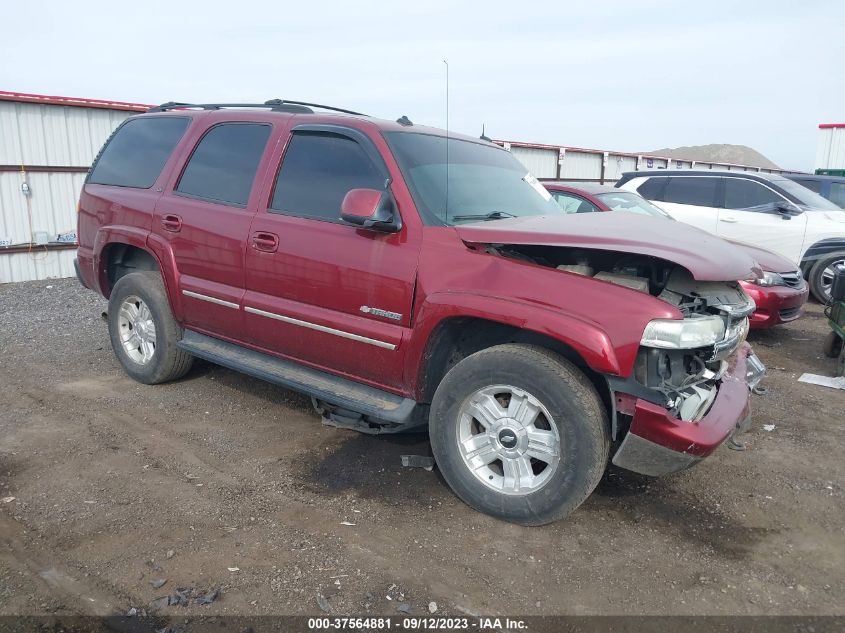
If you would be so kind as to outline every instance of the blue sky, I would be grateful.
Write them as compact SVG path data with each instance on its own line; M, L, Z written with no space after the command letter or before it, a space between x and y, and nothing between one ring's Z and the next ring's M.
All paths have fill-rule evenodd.
M414 122L445 126L445 58L450 66L450 125L456 131L478 135L484 123L489 137L630 151L710 143L747 144L787 168L813 169L819 122L845 122L845 2L649 2L414 2L287 2L234 1L114 3L116 2L26 2L5 5L0 30L0 89L154 103L166 101L261 101L276 97L328 103L390 119L407 114Z

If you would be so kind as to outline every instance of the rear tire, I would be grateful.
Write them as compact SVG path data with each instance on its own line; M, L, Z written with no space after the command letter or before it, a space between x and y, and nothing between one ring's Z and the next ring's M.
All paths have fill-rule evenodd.
M811 293L816 300L825 305L830 297L830 292L833 279L833 266L838 263L845 263L845 251L837 251L828 254L817 260L815 264L811 267L808 277L808 281Z
M541 525L564 517L576 509L596 487L608 464L609 430L606 410L596 390L585 375L560 355L538 346L506 344L480 351L462 360L448 372L436 390L431 407L429 429L433 452L441 473L457 495L471 507L498 518L523 525Z
M159 273L146 271L128 274L120 278L115 285L109 298L108 324L111 341L115 354L126 372L134 379L145 384L157 384L174 380L183 376L190 370L194 357L176 346L181 339L183 331L173 317L166 292Z

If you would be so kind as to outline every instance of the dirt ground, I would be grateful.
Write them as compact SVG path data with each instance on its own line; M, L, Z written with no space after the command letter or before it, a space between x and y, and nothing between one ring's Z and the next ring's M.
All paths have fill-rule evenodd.
M845 606L845 516L843 466L845 392L795 382L802 372L832 374L834 363L820 353L826 326L818 304L799 322L750 338L769 370L768 395L754 397L755 415L746 453L720 448L714 456L688 472L657 480L611 469L590 499L568 520L540 528L516 527L479 514L458 501L437 473L400 467L400 454L428 452L425 435L372 437L322 426L305 397L201 361L183 381L150 388L126 378L112 352L101 315L106 302L71 279L0 286L0 614L124 613L184 587L198 594L220 587L222 593L211 605L166 606L162 614L320 614L318 599L334 614L397 614L397 607L422 615L434 601L440 614L844 614ZM167 579L160 589L150 583Z

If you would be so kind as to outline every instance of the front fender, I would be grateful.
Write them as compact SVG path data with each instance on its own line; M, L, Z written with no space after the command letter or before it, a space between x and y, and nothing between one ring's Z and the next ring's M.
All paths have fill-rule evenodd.
M428 295L418 311L406 357L406 373L412 385L420 385L419 373L429 340L436 329L444 320L455 318L476 318L511 326L553 338L573 349L591 369L599 373L618 375L623 373L623 366L608 334L600 326L573 315L535 305L509 299L471 293L446 291ZM638 339L634 344L634 354L638 343Z

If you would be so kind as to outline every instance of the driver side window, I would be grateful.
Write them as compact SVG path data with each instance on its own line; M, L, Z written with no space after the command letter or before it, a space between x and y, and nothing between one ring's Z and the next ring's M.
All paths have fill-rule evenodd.
M350 138L337 134L318 132L294 132L286 150L277 176L269 212L336 222L340 221L342 200L351 189L361 188L384 190L385 179L361 146Z
M724 178L725 194L725 208L733 210L745 209L785 201L782 197L770 189L758 182L741 178Z

